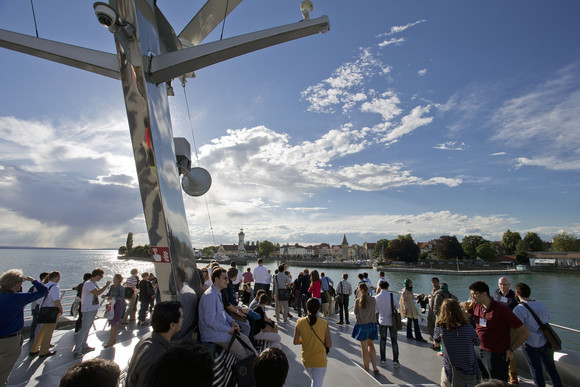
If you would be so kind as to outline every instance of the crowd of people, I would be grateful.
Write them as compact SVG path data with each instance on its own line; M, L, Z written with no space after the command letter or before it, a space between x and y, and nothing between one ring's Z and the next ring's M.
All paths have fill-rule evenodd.
M332 315L338 313L337 325L350 324L350 298L354 297L352 310L356 320L350 336L360 343L362 366L368 372L381 373L376 361L384 368L387 364L387 343L390 338L393 368L400 367L397 316L407 319L406 338L425 344L418 321L420 314L415 303L421 303L422 311L427 312L427 331L433 343L430 347L444 358L440 377L442 386L475 386L490 378L514 385L519 384L513 351L521 346L535 385L545 386L543 366L555 387L563 386L554 363L554 352L544 336L534 314L545 324L551 315L545 305L530 298L531 290L525 283L517 283L514 292L507 277L499 278L498 289L491 292L487 283L478 280L469 286L470 301L461 303L437 277L430 280L434 290L429 294L413 294L413 280L405 278L401 292L391 292L384 272L380 272L376 285L371 284L367 273L360 273L354 291L346 272L337 283L322 272L303 268L294 279L283 263L272 273L259 258L256 268L239 271L234 261L228 269L215 262L197 270L203 292L198 296L190 285L192 281L185 270L177 270L175 281L178 291L176 301L161 301L156 279L152 273L140 273L134 268L126 279L115 273L112 280L99 287L105 273L100 267L86 274L76 289L78 295L72 310L78 312L72 356L79 359L94 349L86 344L90 329L103 300L109 303L107 316L111 331L105 349L117 344L118 325L151 326L153 330L144 335L135 346L125 379L126 386L158 386L185 382L194 369L197 385L212 385L214 356L217 347L230 352L239 362L253 357L254 380L257 386L283 386L288 372L288 361L282 349L278 324L287 324L292 317L291 308L298 313L293 343L301 346L303 364L313 386L322 386L332 341L329 325ZM33 319L30 330L30 356L49 357L55 354L51 341L59 316L64 313L60 298L60 272L41 273L40 281L24 276L20 270L9 270L0 276L0 308L3 312L0 322L0 387L6 385L11 371L22 351L23 309L30 303ZM82 380L90 380L87 385L118 385L120 367L109 360L94 359L75 364L62 379L61 386L77 385ZM258 352L258 341L267 342L268 349ZM33 285L27 292L23 287L23 281L30 281ZM273 318L268 317L267 309L271 304L274 308ZM379 340L379 359L373 344ZM47 311L54 315L47 319Z

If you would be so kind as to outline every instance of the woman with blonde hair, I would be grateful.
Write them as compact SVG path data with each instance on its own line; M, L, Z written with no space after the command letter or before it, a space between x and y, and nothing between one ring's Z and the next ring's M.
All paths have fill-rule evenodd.
M118 327L119 321L120 323L124 304L125 290L122 285L123 277L121 274L115 274L113 280L113 284L110 288L107 298L111 303L114 311L114 318L108 321L111 327L110 334L108 341L103 347L107 348L116 344L116 335Z
M372 364L374 373L380 372L376 365L376 353L373 340L378 338L376 315L376 301L374 297L368 295L368 289L367 285L363 283L359 283L358 288L358 297L354 303L354 311L356 318L356 323L353 329L352 337L360 342L362 359L365 370L369 373L369 357Z
M203 276L204 282L202 285L202 291L205 292L212 284L210 277L209 269L206 267L205 267L201 269Z
M56 351L51 351L50 348L52 336L56 328L59 317L63 314L59 284L61 277L59 271L53 271L48 274L43 281L48 290L48 294L45 296L40 305L40 310L44 307L58 308L58 314L53 322L48 322L40 323L40 330L36 336L34 341L30 349L30 356L50 357L56 354Z
M442 342L445 352L440 384L444 387L450 387L455 385L459 385L467 387L475 386L481 378L481 372L478 365L474 347L480 345L480 339L471 324L466 319L465 314L456 300L449 298L442 302L440 313L436 323L434 341L438 344Z
M412 330L414 325L415 340L422 342L428 342L422 338L418 320L419 313L415 305L413 291L412 292L413 286L411 279L405 279L404 282L405 287L402 291L402 294L400 298L400 312L402 317L407 319L407 332L406 337L409 339L413 339L413 334Z
M305 368L311 379L311 387L322 387L327 365L327 353L332 344L327 321L316 316L320 308L320 302L314 298L310 298L306 304L308 314L307 317L301 318L297 321L295 330L293 343L296 345L302 345L302 361Z

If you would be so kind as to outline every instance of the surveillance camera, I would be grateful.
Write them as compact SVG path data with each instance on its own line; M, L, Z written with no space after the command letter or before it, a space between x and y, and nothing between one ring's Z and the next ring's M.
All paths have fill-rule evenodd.
M102 2L96 2L93 6L99 23L106 27L110 27L116 23L118 19L118 15L114 8L112 8L109 4Z

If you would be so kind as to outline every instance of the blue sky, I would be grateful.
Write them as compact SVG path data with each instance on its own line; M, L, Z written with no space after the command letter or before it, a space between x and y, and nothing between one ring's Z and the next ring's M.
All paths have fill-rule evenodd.
M256 52L197 71L185 88L192 118L189 123L183 89L178 81L173 82L176 96L170 99L174 135L196 141L200 165L211 172L214 184L206 196L213 227L212 233L204 198L184 197L193 246L237 242L237 232L243 226L247 240L268 240L281 243L341 243L344 233L352 244L410 233L420 242L446 235L478 235L497 241L508 228L521 233L536 232L546 241L562 230L580 235L579 171L580 163L580 3L576 1L398 1L372 0L361 2L314 0L313 18L325 14L330 17L331 31ZM120 82L0 48L0 245L19 245L97 248L123 245L128 231L134 232L137 244L147 242ZM113 36L96 22L91 2L67 1L35 2L39 34L45 38L114 53ZM243 1L226 19L224 38L299 21L299 1ZM15 0L0 1L0 29L35 35L30 3ZM203 4L199 1L159 1L159 6L178 33ZM220 26L204 42L219 40Z

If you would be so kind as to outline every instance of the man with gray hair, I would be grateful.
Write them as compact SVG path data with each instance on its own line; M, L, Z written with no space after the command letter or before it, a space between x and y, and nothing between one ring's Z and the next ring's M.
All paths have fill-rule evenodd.
M23 309L28 304L47 295L49 290L42 284L31 277L24 277L21 270L13 269L3 273L0 277L0 309L2 312L2 317L0 320L0 386L5 386L15 363L21 354L23 339L21 332L24 325L24 316ZM38 291L30 293L22 293L22 285L24 281L31 281Z

